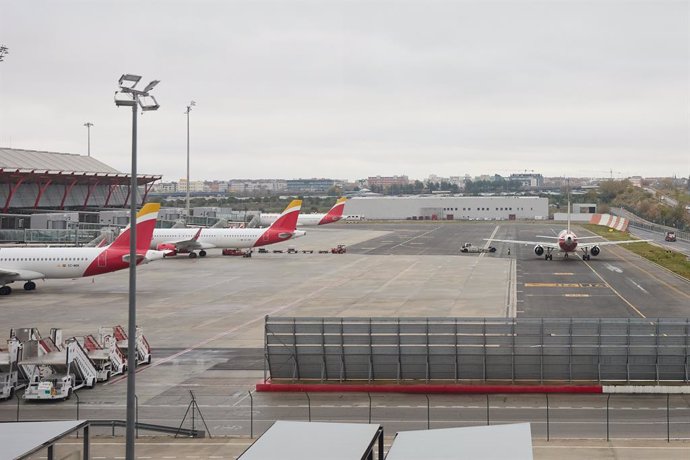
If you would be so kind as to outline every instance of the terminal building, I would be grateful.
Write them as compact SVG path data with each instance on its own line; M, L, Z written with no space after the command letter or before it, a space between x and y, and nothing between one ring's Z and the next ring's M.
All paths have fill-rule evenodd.
M532 219L548 219L548 198L515 196L469 196L465 197L447 196L413 196L411 197L355 197L347 201L344 213L348 216L355 216L360 219L385 220L507 220Z
M29 226L26 215L31 214L45 213L49 210L60 211L60 216L46 217L47 228L66 228L73 217L68 211L78 212L80 222L95 211L105 208L121 208L129 206L132 195L130 188L131 174L123 173L92 157L74 154L7 148L0 148L0 228L8 229L25 228ZM157 175L139 175L137 200L142 203L146 200L154 182L162 177Z
M130 190L130 174L122 173L94 158L82 155L18 149L0 148L0 202L3 214L15 209L78 209L128 206L131 195ZM142 203L146 198L154 181L159 180L161 176L139 175L138 182Z

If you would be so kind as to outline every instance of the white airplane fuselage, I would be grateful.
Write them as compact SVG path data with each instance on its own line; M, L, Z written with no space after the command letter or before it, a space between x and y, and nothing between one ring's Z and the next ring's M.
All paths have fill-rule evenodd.
M297 222L297 226L312 226L323 225L324 219L328 215L325 213L315 213L313 214L299 214ZM260 219L260 224L263 226L267 226L272 224L280 215L275 213L266 214L262 213ZM341 217L335 217L328 222L334 222L341 219Z
M287 231L283 232L267 231L270 229L256 229L252 228L242 229L233 229L209 228L201 230L196 241L202 249L221 248L251 248L264 245L288 240L293 237L293 233ZM171 228L169 229L155 229L151 245L151 249L157 249L159 245L174 241L181 241L194 239L199 230L198 228Z
M15 270L22 275L14 280L55 279L69 279L100 274L128 267L129 252L125 250L114 250L107 247L95 248L44 248L0 248L0 266L4 270ZM139 263L162 258L163 254L156 251L147 251L146 257L139 261Z

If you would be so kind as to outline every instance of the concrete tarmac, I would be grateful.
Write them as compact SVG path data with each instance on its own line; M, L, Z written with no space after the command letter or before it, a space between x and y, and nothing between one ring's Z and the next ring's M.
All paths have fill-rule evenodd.
M263 376L263 320L265 315L300 316L523 316L644 317L688 316L690 284L621 248L605 248L601 255L587 263L579 259L545 261L535 256L531 248L492 243L498 252L483 255L458 253L462 242L484 247L487 237L530 239L560 229L558 224L498 222L442 223L338 224L323 228L308 228L306 237L267 248L285 250L287 246L318 251L312 254L255 254L252 258L224 257L217 250L195 260L180 256L141 267L138 272L138 320L154 350L154 363L138 370L137 385L140 421L179 426L191 400L191 389L213 436L245 436L262 432L276 419L306 420L310 409L305 395L248 393ZM51 327L63 327L65 337L95 333L99 326L127 323L127 271L87 279L39 281L37 291L24 292L19 285L11 296L0 298L0 339L8 336L10 327L37 327L46 335ZM387 434L405 429L486 424L486 403L482 396L430 397L429 410L424 395L372 395L372 420L384 423ZM559 458L577 451L598 458L634 458L667 434L665 398L612 396L610 411L612 440L646 437L656 440L642 446L617 449L603 443L571 450L549 447L535 448L536 458ZM125 380L118 376L92 390L82 390L70 401L47 404L19 403L19 420L68 419L80 418L125 419ZM606 426L604 397L560 396L554 400L549 414L551 438L603 438ZM546 411L544 398L532 396L490 397L490 424L532 420L535 439L546 437ZM366 395L311 395L311 415L314 420L369 421L369 400ZM671 397L670 428L673 439L690 439L690 401L676 395ZM0 403L0 420L9 421L18 417L15 400ZM171 447L155 446L169 458L186 453L171 441ZM348 245L347 255L317 254L340 243ZM225 446L209 452L200 447L197 454L226 458ZM679 453L687 456L687 444L668 450L668 459Z

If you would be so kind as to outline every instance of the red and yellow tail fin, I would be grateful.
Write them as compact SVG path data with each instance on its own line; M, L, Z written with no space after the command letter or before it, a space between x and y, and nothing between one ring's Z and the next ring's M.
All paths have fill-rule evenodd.
M147 203L141 208L136 217L136 246L137 252L141 251L145 251L149 249L159 211L161 207L159 203ZM130 242L130 227L128 226L114 241L109 248L129 248Z
M341 220L343 215L345 203L348 199L344 197L340 197L334 205L322 219L320 220L318 225L323 225Z
M295 231L298 218L301 207L302 200L293 200L285 209L278 218L272 224L269 228L284 231L293 232Z

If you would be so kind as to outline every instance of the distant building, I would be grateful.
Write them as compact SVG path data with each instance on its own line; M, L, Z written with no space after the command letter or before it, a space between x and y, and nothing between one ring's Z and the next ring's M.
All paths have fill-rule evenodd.
M516 174L511 174L509 180L512 181L516 181L521 183L523 187L528 188L533 188L542 187L544 184L544 179L542 174L535 174L520 173Z
M367 178L367 183L369 188L375 187L379 187L388 188L394 185L399 185L401 186L409 184L408 176L403 175L401 176L371 176Z
M227 193L228 189L228 181L223 181L214 180L212 181L204 181L204 191L209 192L213 192L221 194Z
M277 179L259 179L255 180L251 179L233 179L228 182L228 191L233 194L238 195L251 195L284 192L287 188L287 183L285 180Z
M353 197L346 202L345 215L355 215L367 219L452 220L502 220L525 219L548 219L548 199L539 197L518 197L514 196L488 197L474 197L410 196L412 197Z
M151 192L163 194L168 193L176 193L178 190L178 186L177 182L162 182L154 185Z
M204 181L190 181L189 190L191 192L204 192ZM178 183L178 192L187 192L187 179L180 179Z
M287 180L287 191L292 193L307 192L327 192L332 188L341 184L341 181L337 181L333 179L317 178L313 178L311 179L303 179Z

